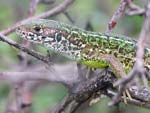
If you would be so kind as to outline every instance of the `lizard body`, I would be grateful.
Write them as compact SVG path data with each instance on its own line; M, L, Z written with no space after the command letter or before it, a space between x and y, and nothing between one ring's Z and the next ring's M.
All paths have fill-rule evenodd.
M21 37L32 42L42 44L51 50L55 52L63 55L69 58L78 62L86 65L92 68L102 68L111 67L113 71L117 76L121 76L124 75L129 72L132 68L134 64L136 59L135 58L137 48L136 43L137 45L137 42L130 38L123 36L119 35L115 35L107 33L101 33L86 31L77 27L72 26L67 24L51 20L42 19L38 19L26 23L17 28L17 32ZM150 50L149 48L145 48L144 58L144 67L149 70L150 70ZM117 62L117 64L114 63Z

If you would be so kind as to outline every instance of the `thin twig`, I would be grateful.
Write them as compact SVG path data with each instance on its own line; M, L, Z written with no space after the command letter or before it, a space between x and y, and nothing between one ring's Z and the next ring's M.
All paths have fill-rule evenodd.
M47 81L46 80L50 82L55 82L64 83L67 87L67 84L69 88L70 84L75 83L73 82L78 82L77 69L77 68L75 63L69 63L65 65L55 64L53 65L49 71L44 65L42 65L30 66L30 67L23 69L25 70L20 71L20 69L16 68L15 70L9 71L0 72L0 80L7 81L9 83L13 83L13 84L17 83L21 83L23 81L34 81L43 80ZM70 70L70 72L67 71ZM75 74L72 74L73 73Z
M29 17L32 17L35 13L37 6L40 1L41 0L30 0L30 4L28 14Z
M67 109L69 108L67 107L71 107L69 112L67 112L68 113L74 113L81 105L82 104L86 102L87 100L91 98L93 94L99 91L103 91L107 89L108 88L112 87L113 80L111 76L104 75L100 76L97 76L92 79L87 81L83 81L79 83L78 83L71 88L72 89L66 99L65 97L65 101L62 102L64 103L60 105L62 106L57 106L57 112L54 113L59 113L66 112L66 110ZM102 72L101 74L103 74Z
M51 4L55 2L57 0L40 0L41 3L47 4Z
M133 68L133 72L132 70L129 75L123 79L119 80L121 81L116 82L116 86L120 84L125 83L129 80L131 79L129 78L134 78L131 76L137 75L134 73L141 72L139 73L144 73L143 64L144 46L145 48L146 41L149 36L147 36L148 33L150 29L150 6L148 3L147 9L145 13L146 13L146 17L141 31L138 42L137 47L136 62Z
M20 21L6 29L2 31L1 30L1 34L6 35L12 32L20 25L27 21L29 21L33 19L41 18L45 18L56 15L66 10L75 0L66 0L61 4L48 11L36 16L25 19Z
M135 105L141 107L148 108L149 110L150 106L150 103L149 102L145 103L147 102L141 102L140 100L136 100L134 99L130 100L129 98L126 98L127 99L127 103L130 104ZM108 90L108 93L106 95L110 97L112 97L116 95L117 95L117 93L110 90ZM121 100L122 102L124 98L122 97L121 96Z
M21 64L24 68L28 66L28 62L30 62L30 56L29 56L23 52L21 50L18 54L18 57ZM37 6L40 1L38 0L30 0L29 6L30 4L28 11L28 17L30 17L34 16ZM22 40L22 45L28 48L30 48L30 43L28 41L24 40Z
M47 64L50 64L50 59L36 52L21 45L11 40L2 34L0 34L0 40L8 44L9 44L9 45L21 50L22 51L23 51L28 54L32 56L33 56L39 60L40 60Z
M73 25L75 22L75 21L66 10L64 13L64 14Z
M108 22L107 32L113 31L112 30L116 25L120 18L121 18L125 11L125 9L127 5L127 4L126 0L121 0L120 2L120 6L119 7L114 14L110 20L109 24Z
M119 100L118 99L126 87L126 84L130 82L136 75L142 75L140 76L144 75L144 71L143 62L144 49L146 42L146 41L148 38L148 36L147 35L150 30L150 3L149 3L146 8L146 12L145 13L146 17L142 28L141 32L139 36L139 40L138 41L137 46L136 61L134 66L131 72L125 77L115 83L114 86L119 86L120 84L121 89L118 93L114 98L111 104L112 105L116 104Z

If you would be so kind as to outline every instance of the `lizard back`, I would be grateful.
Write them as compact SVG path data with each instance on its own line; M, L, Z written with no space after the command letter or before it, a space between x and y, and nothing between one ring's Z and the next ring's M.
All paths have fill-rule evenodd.
M133 66L135 61L135 57L137 48L136 43L137 42L132 39L124 36L103 33L99 33L87 31L84 30L70 25L55 21L51 20L39 19L38 20L34 20L30 22L28 22L19 27L18 26L17 33L22 37L32 42L42 44L51 50L57 53L59 53L71 59L82 63L93 68L104 68L109 66L109 64L103 60L103 57L105 57L105 55L112 55L116 57L122 64L126 72L130 72L129 71ZM148 69L150 69L150 49L146 47L144 57L144 66Z

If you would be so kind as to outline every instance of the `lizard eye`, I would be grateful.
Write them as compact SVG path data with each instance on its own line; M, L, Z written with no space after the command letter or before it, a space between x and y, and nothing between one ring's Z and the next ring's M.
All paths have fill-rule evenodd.
M41 31L41 27L40 26L36 26L33 28L36 32L40 32Z

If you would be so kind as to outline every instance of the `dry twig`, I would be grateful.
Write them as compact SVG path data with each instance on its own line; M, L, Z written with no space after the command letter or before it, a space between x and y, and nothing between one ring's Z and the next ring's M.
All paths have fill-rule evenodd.
M45 18L56 15L63 12L64 11L76 0L66 0L61 4L60 4L52 9L39 15L32 17L22 20L11 26L7 29L2 31L1 30L1 34L7 35L8 34L14 31L18 26L27 21L29 21L33 19L41 18Z
M150 33L150 3L149 3L146 8L145 13L146 17L145 18L145 22L144 20L143 26L141 30L141 32L139 36L139 39L137 44L137 48L136 61L134 66L131 72L125 77L115 83L114 86L120 86L120 90L116 96L114 98L111 104L109 105L113 105L116 104L119 100L119 98L126 87L126 86L135 76L137 77L139 77L135 75L145 76L144 73L143 61L144 49L146 42L147 38L149 38L147 34L148 34L149 31ZM142 80L145 82L148 82L144 80Z

